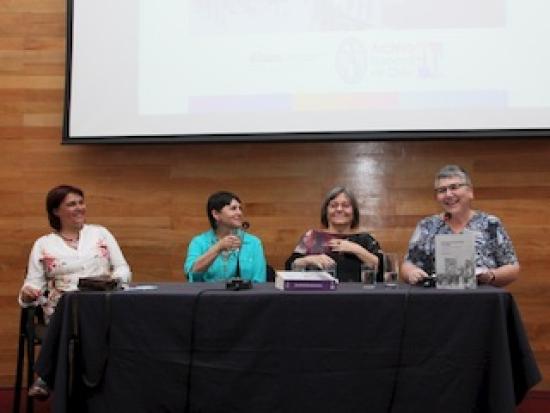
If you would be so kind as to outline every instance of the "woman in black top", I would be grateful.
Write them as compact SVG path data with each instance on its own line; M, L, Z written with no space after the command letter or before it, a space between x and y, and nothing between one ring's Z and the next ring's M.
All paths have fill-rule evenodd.
M360 281L360 272L361 264L365 263L376 265L378 269L377 281L382 281L382 252L379 244L368 232L359 232L357 228L359 224L359 211L356 199L352 192L344 187L335 187L327 194L321 208L321 222L324 229L318 230L310 229L302 236L292 255L287 260L285 266L287 270L292 268L327 269L336 265L337 277L340 281Z

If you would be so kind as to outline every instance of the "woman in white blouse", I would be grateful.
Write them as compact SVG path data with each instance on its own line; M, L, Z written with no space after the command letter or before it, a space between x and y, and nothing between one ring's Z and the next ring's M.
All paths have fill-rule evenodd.
M54 231L37 239L30 254L27 275L19 295L19 301L22 306L42 305L47 323L53 313L60 298L64 292L76 290L80 278L103 275L120 278L123 283L129 282L131 278L130 269L113 235L103 226L85 224L86 207L82 189L67 185L61 185L50 190L46 199L46 206L49 222ZM47 384L39 377L29 391L29 395L45 399L49 394Z

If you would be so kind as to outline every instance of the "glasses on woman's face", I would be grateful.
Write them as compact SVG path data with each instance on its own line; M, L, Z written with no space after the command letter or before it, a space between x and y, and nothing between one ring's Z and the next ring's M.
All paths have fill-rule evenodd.
M454 192L465 186L469 185L465 183L454 183L445 186L441 186L437 188L433 189L437 195L441 195L446 194L448 190L452 192Z
M337 210L338 209L346 209L351 208L351 204L347 202L330 202L327 206L331 209Z

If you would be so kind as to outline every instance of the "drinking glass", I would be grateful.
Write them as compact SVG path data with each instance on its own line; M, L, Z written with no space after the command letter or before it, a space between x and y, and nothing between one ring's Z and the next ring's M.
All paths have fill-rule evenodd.
M323 270L330 274L333 278L337 278L337 268L336 263L335 264L328 266Z
M375 287L376 281L377 268L374 264L363 263L361 266L361 281L363 284L363 288L367 289L371 289Z
M386 287L394 288L398 285L399 271L399 259L397 253L385 253L384 256L383 263L384 267L383 271L384 283Z

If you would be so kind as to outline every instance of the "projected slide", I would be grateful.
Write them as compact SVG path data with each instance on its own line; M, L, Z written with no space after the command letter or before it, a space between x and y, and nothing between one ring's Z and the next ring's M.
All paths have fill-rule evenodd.
M550 6L541 0L523 1L518 0L456 1L444 0L173 0L112 3L98 0L103 7L101 35L89 20L101 5L74 3L69 137L240 134L433 130L473 130L550 128L550 95L544 86L550 84L550 53L541 40L550 35L543 11L550 11Z

